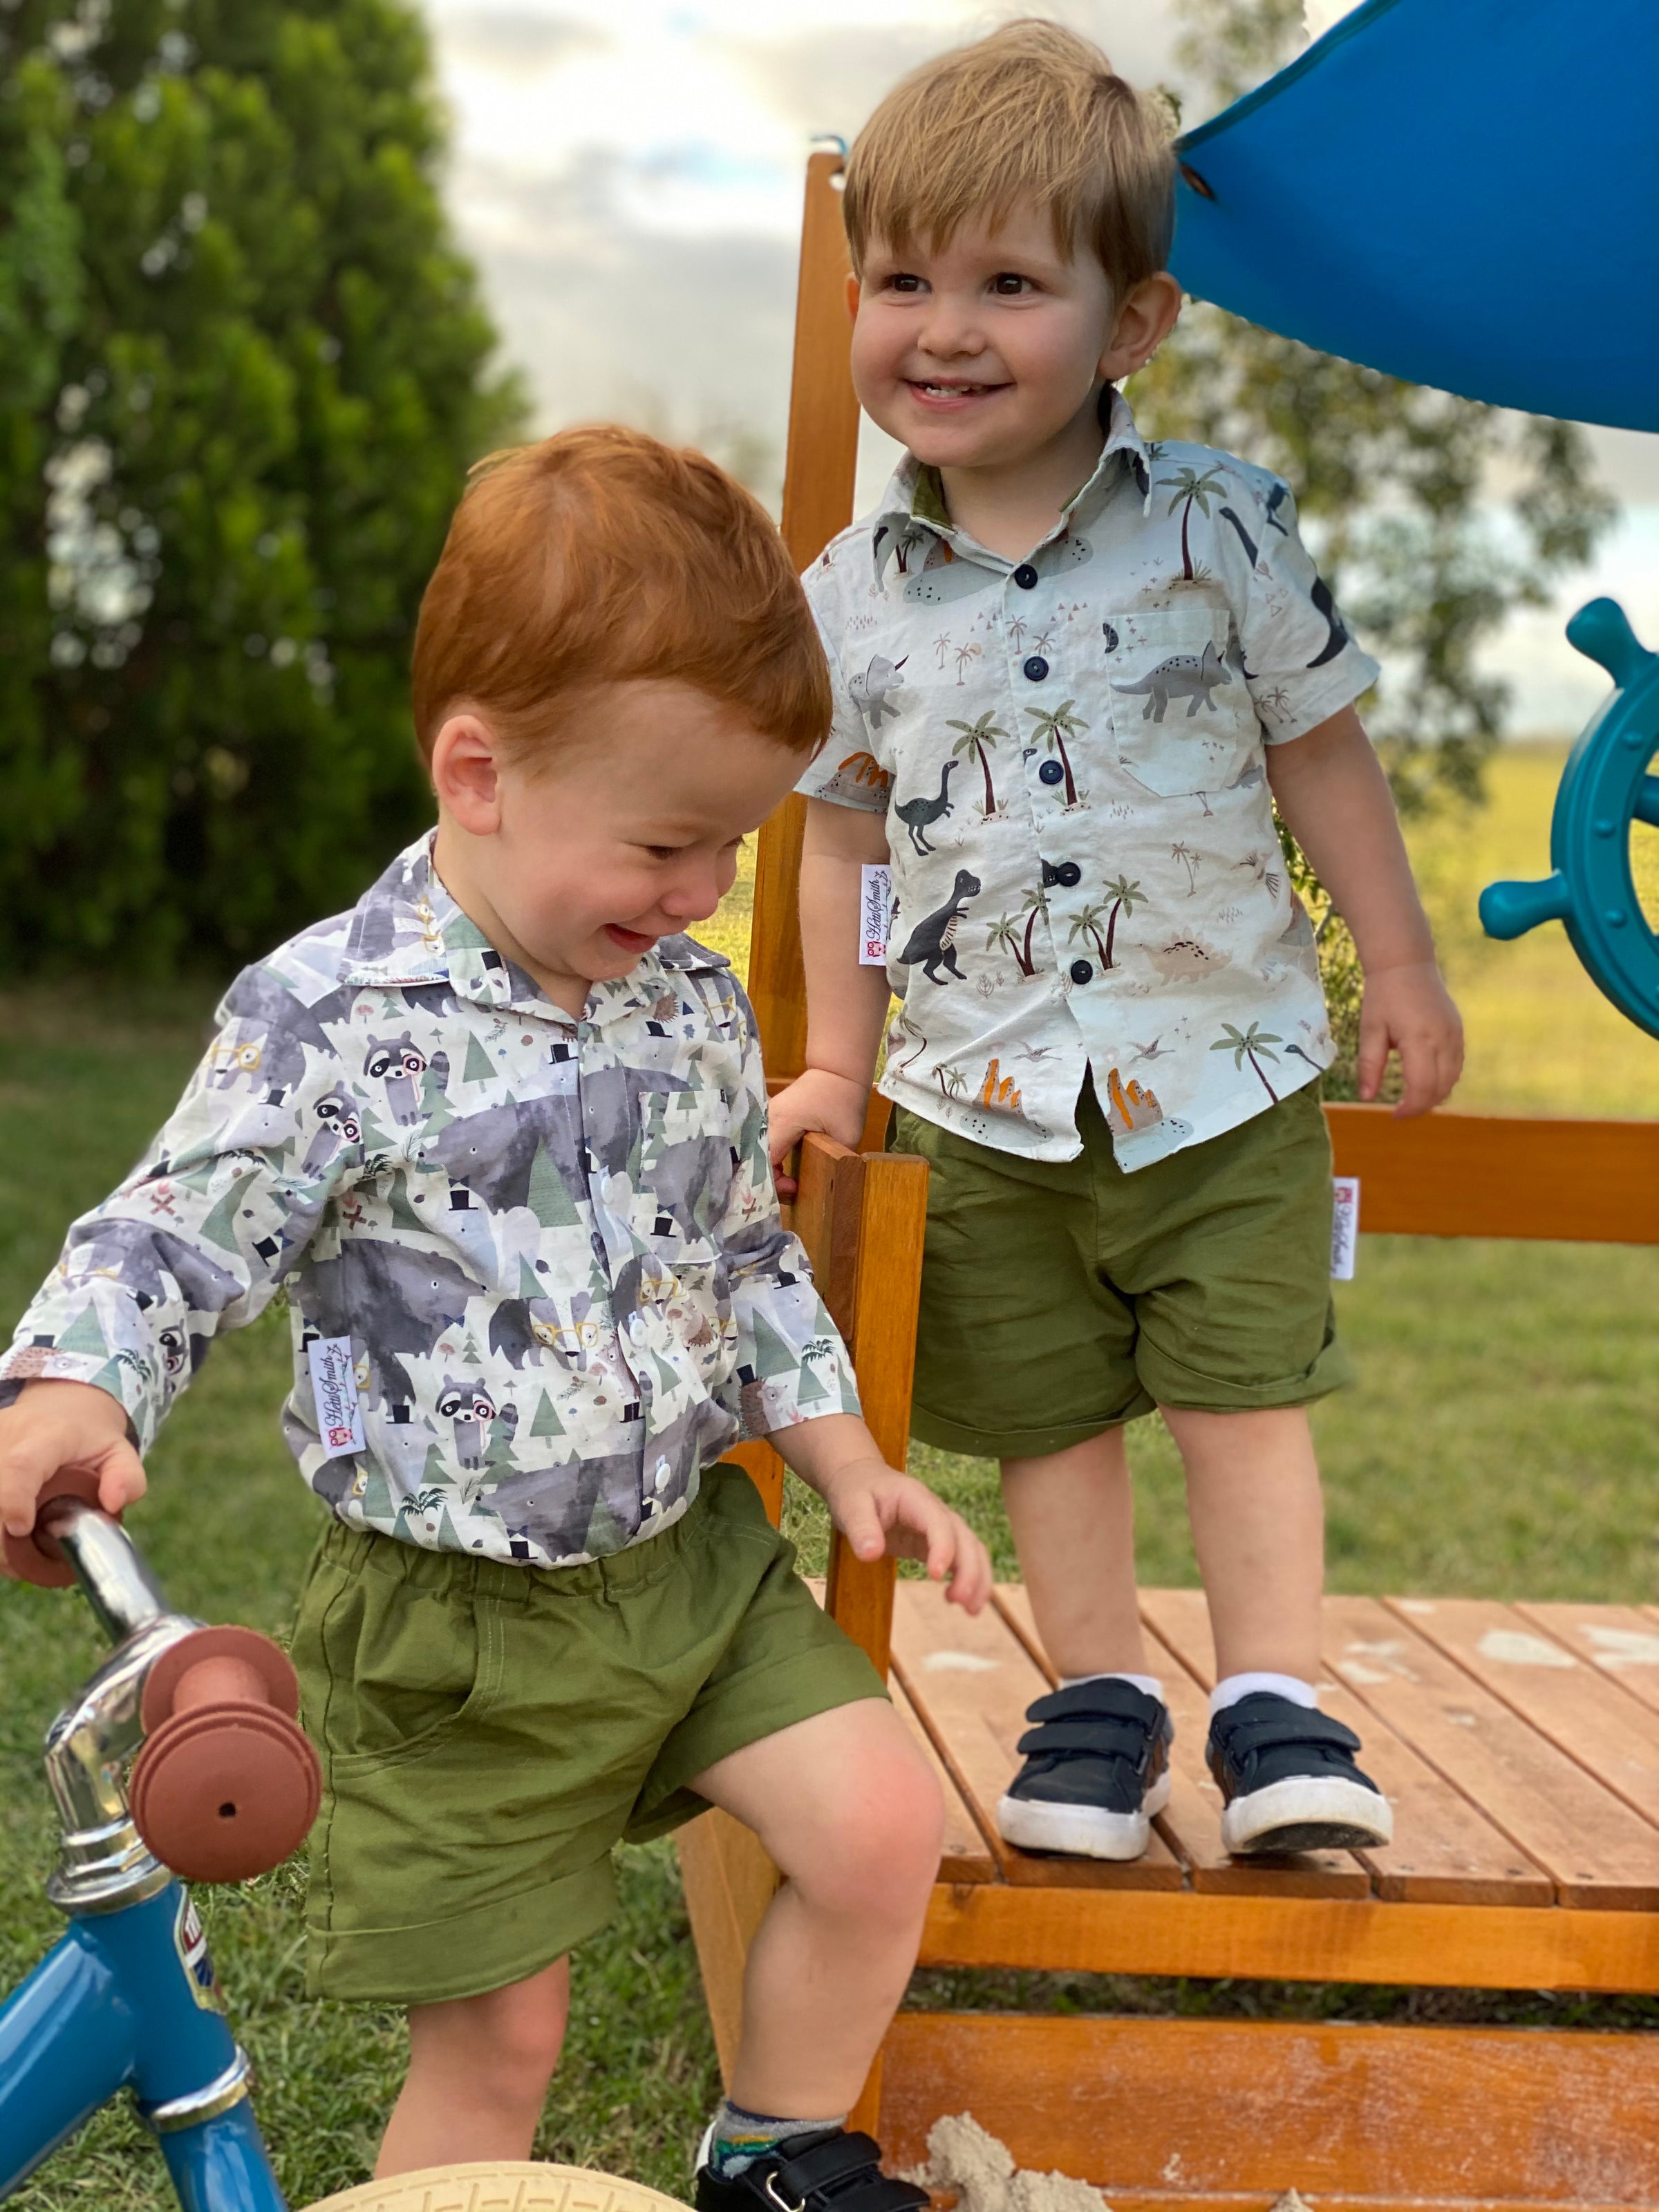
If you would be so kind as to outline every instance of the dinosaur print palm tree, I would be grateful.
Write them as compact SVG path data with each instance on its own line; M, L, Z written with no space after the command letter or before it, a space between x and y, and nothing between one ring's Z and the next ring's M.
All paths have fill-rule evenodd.
M934 641L934 647L937 656L937 665L942 672L946 656L951 649L951 641L949 634L945 633L938 637Z
M1136 901L1142 896L1139 880L1129 881L1121 873L1117 879L1106 886L1107 895L1112 902L1107 932L1103 959L1105 967L1109 969L1114 964L1113 948L1116 924L1120 913L1126 916L1132 915Z
M971 725L958 720L947 720L947 726L963 733L952 747L953 755L963 755L976 762L981 769L985 787L984 813L988 819L996 812L996 800L988 768L988 754L998 738L1006 739L1009 733L995 720L994 710L986 712Z
M1276 1104L1279 1099L1261 1066L1258 1054L1275 1062L1279 1056L1271 1048L1285 1042L1276 1035L1261 1031L1254 1021L1247 1031L1241 1033L1234 1025L1223 1022L1224 1036L1213 1042L1210 1049L1233 1052L1236 1067L1241 1069L1247 1056L1269 1097Z
M1046 710L1028 708L1024 710L1034 720L1033 738L1040 740L1045 750L1057 750L1064 772L1066 805L1077 804L1077 791L1065 738L1079 735L1088 728L1088 724L1073 714L1074 700L1067 697L1056 709Z
M982 648L975 642L968 641L957 647L954 652L958 671L957 685L962 686L965 678L965 669L975 659L981 657Z
M1167 512L1171 515L1183 501L1182 542L1184 580L1194 580L1188 541L1188 527L1191 507L1195 502L1206 517L1210 514L1208 492L1221 481L1222 471L1214 466L1200 473L1189 467L1182 467L1172 481L1173 493Z
M1024 975L1030 975L1035 970L1025 950L1022 949L1018 919L1005 915L989 927L987 951L1005 950L1012 954Z
M1022 964L1027 975L1034 973L1032 939L1036 920L1047 914L1046 900L1042 889L1039 887L1024 895L1023 909L1026 915Z
M943 1097L953 1097L962 1095L966 1088L966 1073L956 1065L947 1063L935 1068L934 1073L939 1080Z
M1082 942L1085 938L1091 941L1103 969L1110 964L1100 933L1102 918L1107 912L1106 903L1091 902L1085 906L1072 922L1068 934L1068 942Z
M1176 842L1170 847L1170 857L1182 866L1187 874L1188 884L1188 897L1195 894L1195 877L1200 863L1200 854L1183 842Z

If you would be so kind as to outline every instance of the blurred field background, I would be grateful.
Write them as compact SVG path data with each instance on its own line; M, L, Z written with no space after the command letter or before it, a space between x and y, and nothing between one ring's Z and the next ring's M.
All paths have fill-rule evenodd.
M1659 1429L1651 1317L1659 1304L1659 1255L1649 1250L1364 1237L1357 1279L1337 1291L1359 1382L1316 1415L1328 1492L1331 1582L1338 1589L1650 1601L1659 1586L1654 1438ZM1504 947L1480 938L1473 901L1493 875L1541 873L1561 749L1515 747L1495 757L1486 810L1439 817L1413 838L1452 981L1469 1023L1470 1071L1456 1104L1490 1111L1647 1115L1659 1085L1659 1047L1624 1024L1591 988L1557 927ZM201 1044L213 994L203 988L0 994L0 1304L9 1321L51 1261L68 1218L103 1194L167 1110ZM548 2106L541 2154L625 2172L679 2194L715 2074L672 1854L666 1844L623 1855L624 1917L579 1956L570 2046ZM152 1493L132 1520L179 1606L281 1632L319 1517L277 1438L276 1410L289 1376L287 1328L276 1315L221 1345L151 1457ZM204 1905L240 2029L258 2066L260 2111L291 2200L300 2205L362 2176L404 2062L403 2027L389 2012L309 2002L299 1991L301 1875L292 1868L264 1882L206 1893ZM58 1929L40 1891L52 1840L38 1762L41 1729L96 1650L85 1610L68 1596L12 1589L0 1605L0 1843L9 1899L0 1928L0 1976L15 1979ZM1647 2020L1643 2008L1347 1990L1067 1980L1041 1988L979 1978L951 1994L966 2001L1126 2008L1344 2013L1478 2005L1484 2018ZM27 2212L163 2212L161 2160L125 2106L105 2113L15 2200ZM1195 1582L1175 1455L1158 1424L1135 1429L1141 1573L1147 1582ZM969 1515L1012 1572L992 1468L919 1449L913 1462ZM708 936L741 963L746 949L751 860ZM791 1516L809 1565L821 1561L823 1529L816 1504L793 1486Z

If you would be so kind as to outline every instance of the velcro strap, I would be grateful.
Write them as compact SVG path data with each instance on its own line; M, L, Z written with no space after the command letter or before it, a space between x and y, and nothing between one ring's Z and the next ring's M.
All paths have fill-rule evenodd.
M1091 1719L1133 1723L1146 1732L1154 1728L1163 1710L1157 1700L1121 1680L1088 1680L1041 1697L1027 1707L1026 1720L1038 1723Z
M1067 1753L1091 1753L1106 1758L1120 1757L1138 1764L1146 1755L1149 1740L1146 1729L1123 1721L1082 1718L1047 1722L1021 1735L1017 1748L1022 1756Z
M926 2191L884 2176L879 2168L879 2146L867 2134L841 2132L787 2160L780 2160L775 2176L779 2195L805 2208L835 2204L837 2212L916 2212L930 2202Z
M1236 1758L1257 1751L1293 1745L1330 1746L1356 1752L1360 1747L1360 1739L1351 1729L1316 1710L1294 1708L1258 1719L1243 1722L1229 1729L1222 1715L1222 1732L1228 1754Z

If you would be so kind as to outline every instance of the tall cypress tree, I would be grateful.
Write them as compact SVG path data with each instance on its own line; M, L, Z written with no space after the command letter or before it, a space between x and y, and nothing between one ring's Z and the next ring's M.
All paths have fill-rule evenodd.
M495 342L471 269L449 239L435 185L443 146L423 27L405 0L0 0L0 952L15 963L78 960L147 970L247 957L305 918L349 902L368 874L420 824L428 804L409 733L406 665L418 599L470 461L518 429L520 392L489 368Z

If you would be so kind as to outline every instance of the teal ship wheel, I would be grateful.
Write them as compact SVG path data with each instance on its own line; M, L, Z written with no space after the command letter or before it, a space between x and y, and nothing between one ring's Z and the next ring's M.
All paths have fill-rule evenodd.
M1550 876L1534 882L1501 881L1488 885L1479 899L1480 919L1487 935L1507 941L1547 921L1559 920L1589 977L1620 1011L1647 1033L1659 1037L1659 942L1642 912L1632 877L1629 830L1635 821L1659 827L1659 779L1648 771L1659 742L1659 655L1641 647L1619 604L1603 597L1583 606L1566 626L1569 642L1609 672L1616 690L1580 737L1567 763L1557 794L1552 824Z

